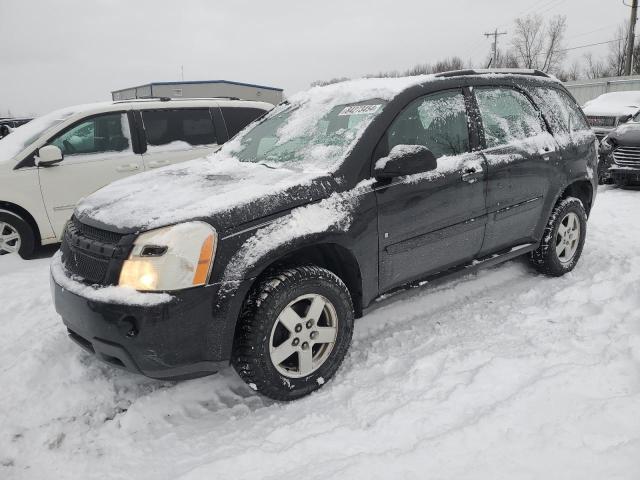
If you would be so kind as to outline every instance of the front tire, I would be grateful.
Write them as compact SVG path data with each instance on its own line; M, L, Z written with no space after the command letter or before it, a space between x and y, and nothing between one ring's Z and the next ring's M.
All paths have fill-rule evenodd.
M0 210L0 255L14 253L18 253L21 257L26 259L31 257L34 252L36 244L35 236L31 227L23 218L9 211Z
M266 276L251 293L245 303L236 334L232 363L243 380L253 389L270 398L283 401L295 400L316 390L333 377L341 364L350 345L353 332L354 311L349 291L339 277L327 270L316 266L301 266L279 270Z
M573 270L581 255L586 237L587 225L587 216L583 204L578 198L568 197L559 202L554 208L546 226L540 246L531 253L530 260L534 267L543 274L551 276L561 276Z

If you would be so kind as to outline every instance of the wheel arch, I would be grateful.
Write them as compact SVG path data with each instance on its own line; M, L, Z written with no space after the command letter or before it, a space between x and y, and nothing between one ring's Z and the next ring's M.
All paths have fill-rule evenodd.
M255 277L249 289L249 294L262 279L266 275L277 268L291 266L307 265L311 264L329 270L340 278L347 288L352 298L356 318L361 317L363 308L363 292L361 270L358 260L351 250L337 242L326 242L303 245L289 251L269 260L254 270Z
M0 200L0 211L4 210L19 216L23 219L29 224L33 231L35 239L36 246L41 246L41 235L40 230L37 223L32 215L25 209L16 204L6 201Z
M582 202L588 217L593 206L594 188L592 182L586 179L581 180L577 180L571 183L565 188L556 201L556 203L568 197L574 197L579 199Z

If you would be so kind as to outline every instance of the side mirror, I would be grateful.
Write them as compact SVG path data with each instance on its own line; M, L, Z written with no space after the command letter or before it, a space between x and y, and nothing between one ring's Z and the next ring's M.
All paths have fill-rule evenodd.
M36 166L46 167L55 165L63 160L63 154L59 147L52 145L45 145L39 149L35 161Z
M377 179L387 179L427 172L437 168L437 160L431 151L426 147L419 145L395 145L387 156L379 159L375 164L374 175Z

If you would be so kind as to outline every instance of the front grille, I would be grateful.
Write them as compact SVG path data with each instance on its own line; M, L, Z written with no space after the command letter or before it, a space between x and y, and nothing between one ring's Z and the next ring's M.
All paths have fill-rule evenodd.
M62 262L66 270L72 275L89 284L97 284L104 285L113 283L114 279L110 278L110 267L119 267L119 265L111 265L114 259L122 258L126 248L120 245L124 235L99 229L82 223L73 216L66 226L61 248Z
M123 235L113 232L102 230L82 223L73 215L69 223L75 230L84 236L93 240L109 243L117 244Z
M593 127L611 127L615 126L616 122L616 116L587 116L589 124Z
M622 146L617 148L613 151L613 155L615 163L621 166L637 167L640 168L640 147L626 146Z
M86 282L94 284L101 284L105 280L109 264L109 258L102 258L88 254L78 248L74 248L66 241L61 244L62 260L63 264L68 271L74 275L79 277Z

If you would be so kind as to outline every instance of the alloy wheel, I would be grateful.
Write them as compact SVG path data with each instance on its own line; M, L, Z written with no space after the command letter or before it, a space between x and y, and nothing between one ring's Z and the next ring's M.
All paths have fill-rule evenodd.
M282 310L273 326L270 337L269 349L271 361L279 373L287 377L296 378L308 376L322 366L331 354L338 334L338 319L335 308L331 302L323 296L316 294L307 294L298 297L291 302Z
M555 246L557 256L561 263L566 264L572 261L578 249L581 232L580 221L578 216L574 212L569 212L561 221L557 230Z
M4 222L0 222L0 255L19 252L21 244L21 237L19 233L15 227L8 223Z

